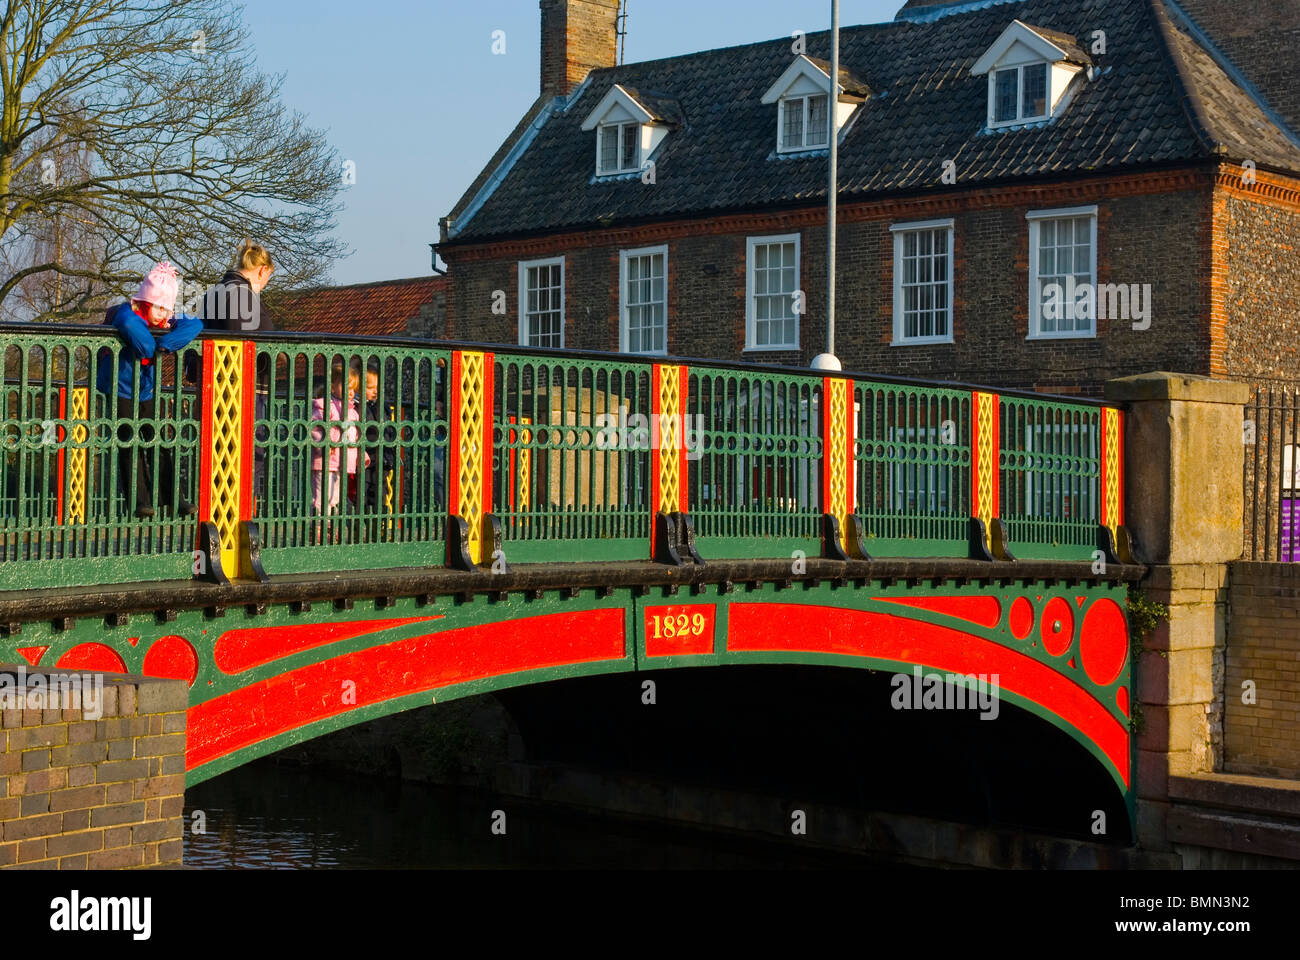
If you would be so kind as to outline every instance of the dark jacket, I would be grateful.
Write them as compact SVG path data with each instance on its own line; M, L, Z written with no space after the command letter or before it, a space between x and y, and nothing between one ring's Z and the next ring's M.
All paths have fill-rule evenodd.
M219 283L209 288L204 297L202 310L205 329L222 330L236 333L269 332L273 330L273 325L262 309L260 298L252 289L248 279L236 270L228 270Z
M109 309L104 322L112 325L122 337L124 345L118 355L118 365L115 384L111 354L104 352L100 357L97 375L97 386L101 392L112 394L116 386L116 396L127 399L132 397L135 364L140 364L140 377L139 400L143 402L153 399L155 384L155 354L160 351L177 352L194 339L203 327L201 319L183 314L172 319L170 331L157 336L144 319L137 314L129 301Z

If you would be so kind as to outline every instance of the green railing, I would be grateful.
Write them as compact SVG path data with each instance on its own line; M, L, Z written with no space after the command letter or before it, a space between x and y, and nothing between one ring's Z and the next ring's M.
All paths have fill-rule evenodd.
M254 520L259 524L263 563L280 573L441 564L447 514L445 475L447 436L445 373L450 352L418 346L327 347L276 343L257 344L253 455Z
M791 556L796 549L815 556L821 544L821 379L804 375L691 368L687 412L697 420L687 423L687 441L695 434L694 450L688 449L689 503L701 555L746 557Z
M863 518L866 550L872 556L938 556L962 554L968 545L971 510L971 456L970 391L855 381L857 512Z
M1100 415L1097 407L1004 396L1000 398L999 428L1001 517L1007 525L1017 558L1088 559L1096 548L1099 511L1100 445Z
M512 562L546 562L566 555L560 551L575 549L587 560L645 560L650 532L650 367L618 361L565 360L496 353L494 375L493 512L500 517Z
M3 407L3 472L0 476L0 561L5 565L0 587L54 586L190 576L196 524L178 514L173 505L195 499L198 440L195 387L176 372L197 362L196 351L158 357L155 393L150 401L140 400L140 366L135 366L131 398L125 399L98 390L99 366L108 365L115 385L120 339L105 336L101 327L77 334L33 332L0 334L4 360ZM144 462L148 503L157 507L152 517L135 515L134 484Z
M254 341L216 341L207 333L180 354L157 357L157 397L141 402L139 364L127 399L100 389L100 365L116 371L121 341L102 327L49 326L0 329L4 368L0 431L0 590L186 577L202 572L208 521L230 557L249 547L239 525L250 522L267 575L445 564L456 555L454 521L485 505L484 538L497 528L509 563L649 560L657 510L689 516L702 558L810 557L821 551L827 515L861 521L863 550L872 557L974 556L972 516L1002 522L1016 558L1089 559L1098 547L1100 524L1119 527L1118 503L1101 503L1106 424L1120 421L1100 403L837 373L830 379L801 370L635 357L352 337L260 336ZM155 511L138 517L134 477L150 478L142 500ZM976 406L997 421L977 430ZM186 501L202 507L196 518L177 508ZM216 374L218 348L230 369ZM472 561L491 565L491 548Z

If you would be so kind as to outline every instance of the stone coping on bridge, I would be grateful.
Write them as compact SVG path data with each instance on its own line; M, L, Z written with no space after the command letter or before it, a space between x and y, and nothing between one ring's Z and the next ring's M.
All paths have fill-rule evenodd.
M604 562L516 565L499 575L483 569L467 572L438 568L402 568L322 574L274 576L264 583L252 581L218 585L196 580L162 581L102 586L0 592L0 631L17 632L23 623L52 620L57 624L80 617L100 617L148 614L165 618L171 610L204 607L219 611L232 607L280 603L308 603L405 596L500 594L534 591L571 591L626 587L685 587L699 592L712 587L724 593L746 583L855 582L1007 582L1033 580L1076 582L1137 582L1148 572L1144 565L1108 564L1100 575L1088 561L987 561L937 558L840 561L811 557L801 561L801 573L793 572L791 559L711 560L701 565L674 566L651 562Z
M1104 390L1107 401L1126 403L1140 401L1160 400L1234 404L1244 406L1249 399L1251 388L1247 383L1215 379L1198 375L1163 371L1155 371L1106 381Z

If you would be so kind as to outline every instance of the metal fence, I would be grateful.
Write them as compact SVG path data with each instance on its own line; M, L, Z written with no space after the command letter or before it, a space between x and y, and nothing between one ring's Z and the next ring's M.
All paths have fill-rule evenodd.
M1098 546L1101 404L1004 392L996 398L997 428L975 437L971 387L837 374L837 424L823 407L827 380L808 371L511 348L495 353L476 401L485 429L484 492L511 563L646 559L665 481L691 520L704 558L787 556L818 551L831 496L826 477L845 478L833 494L862 522L867 553L876 557L965 556L969 553L976 443L991 471L1015 556L1087 559ZM122 398L115 378L122 342L102 327L0 331L4 373L0 426L0 588L189 577L201 536L185 504L202 505L227 452L245 442L252 455L226 483L260 534L263 565L271 574L444 564L452 487L471 447L454 448L460 427L451 420L474 385L453 379L459 345L343 336L324 342L286 334L224 344L243 351L242 414L215 390L207 334L181 353L157 358L155 396L146 396L138 363ZM1298 434L1295 395L1266 393L1253 402L1260 438L1247 465L1250 555L1291 558L1292 455ZM662 473L662 445L672 445L681 465ZM845 474L823 472L831 462L844 464Z
M1300 562L1300 465L1295 454L1300 448L1300 392L1291 387L1275 385L1254 386L1244 414L1242 438L1245 448L1243 475L1244 507L1243 559L1277 562Z

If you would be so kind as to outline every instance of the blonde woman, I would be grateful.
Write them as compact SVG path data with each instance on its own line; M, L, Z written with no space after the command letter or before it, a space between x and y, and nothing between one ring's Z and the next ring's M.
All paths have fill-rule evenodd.
M227 331L239 334L273 331L273 325L261 308L260 295L275 268L267 249L246 239L235 255L234 263L219 283L209 288L204 297L202 310L205 329ZM264 443L268 436L263 429L254 438L254 501L260 504L266 497L264 486L266 451ZM255 421L265 421L267 402L264 384L259 384L255 396ZM192 366L186 369L187 377L195 383L199 382L198 362L196 357Z
M225 274L220 282L208 290L205 296L203 313L206 329L216 329L239 333L268 332L273 331L273 325L261 309L260 296L275 268L266 249L246 239L237 252L232 267Z

